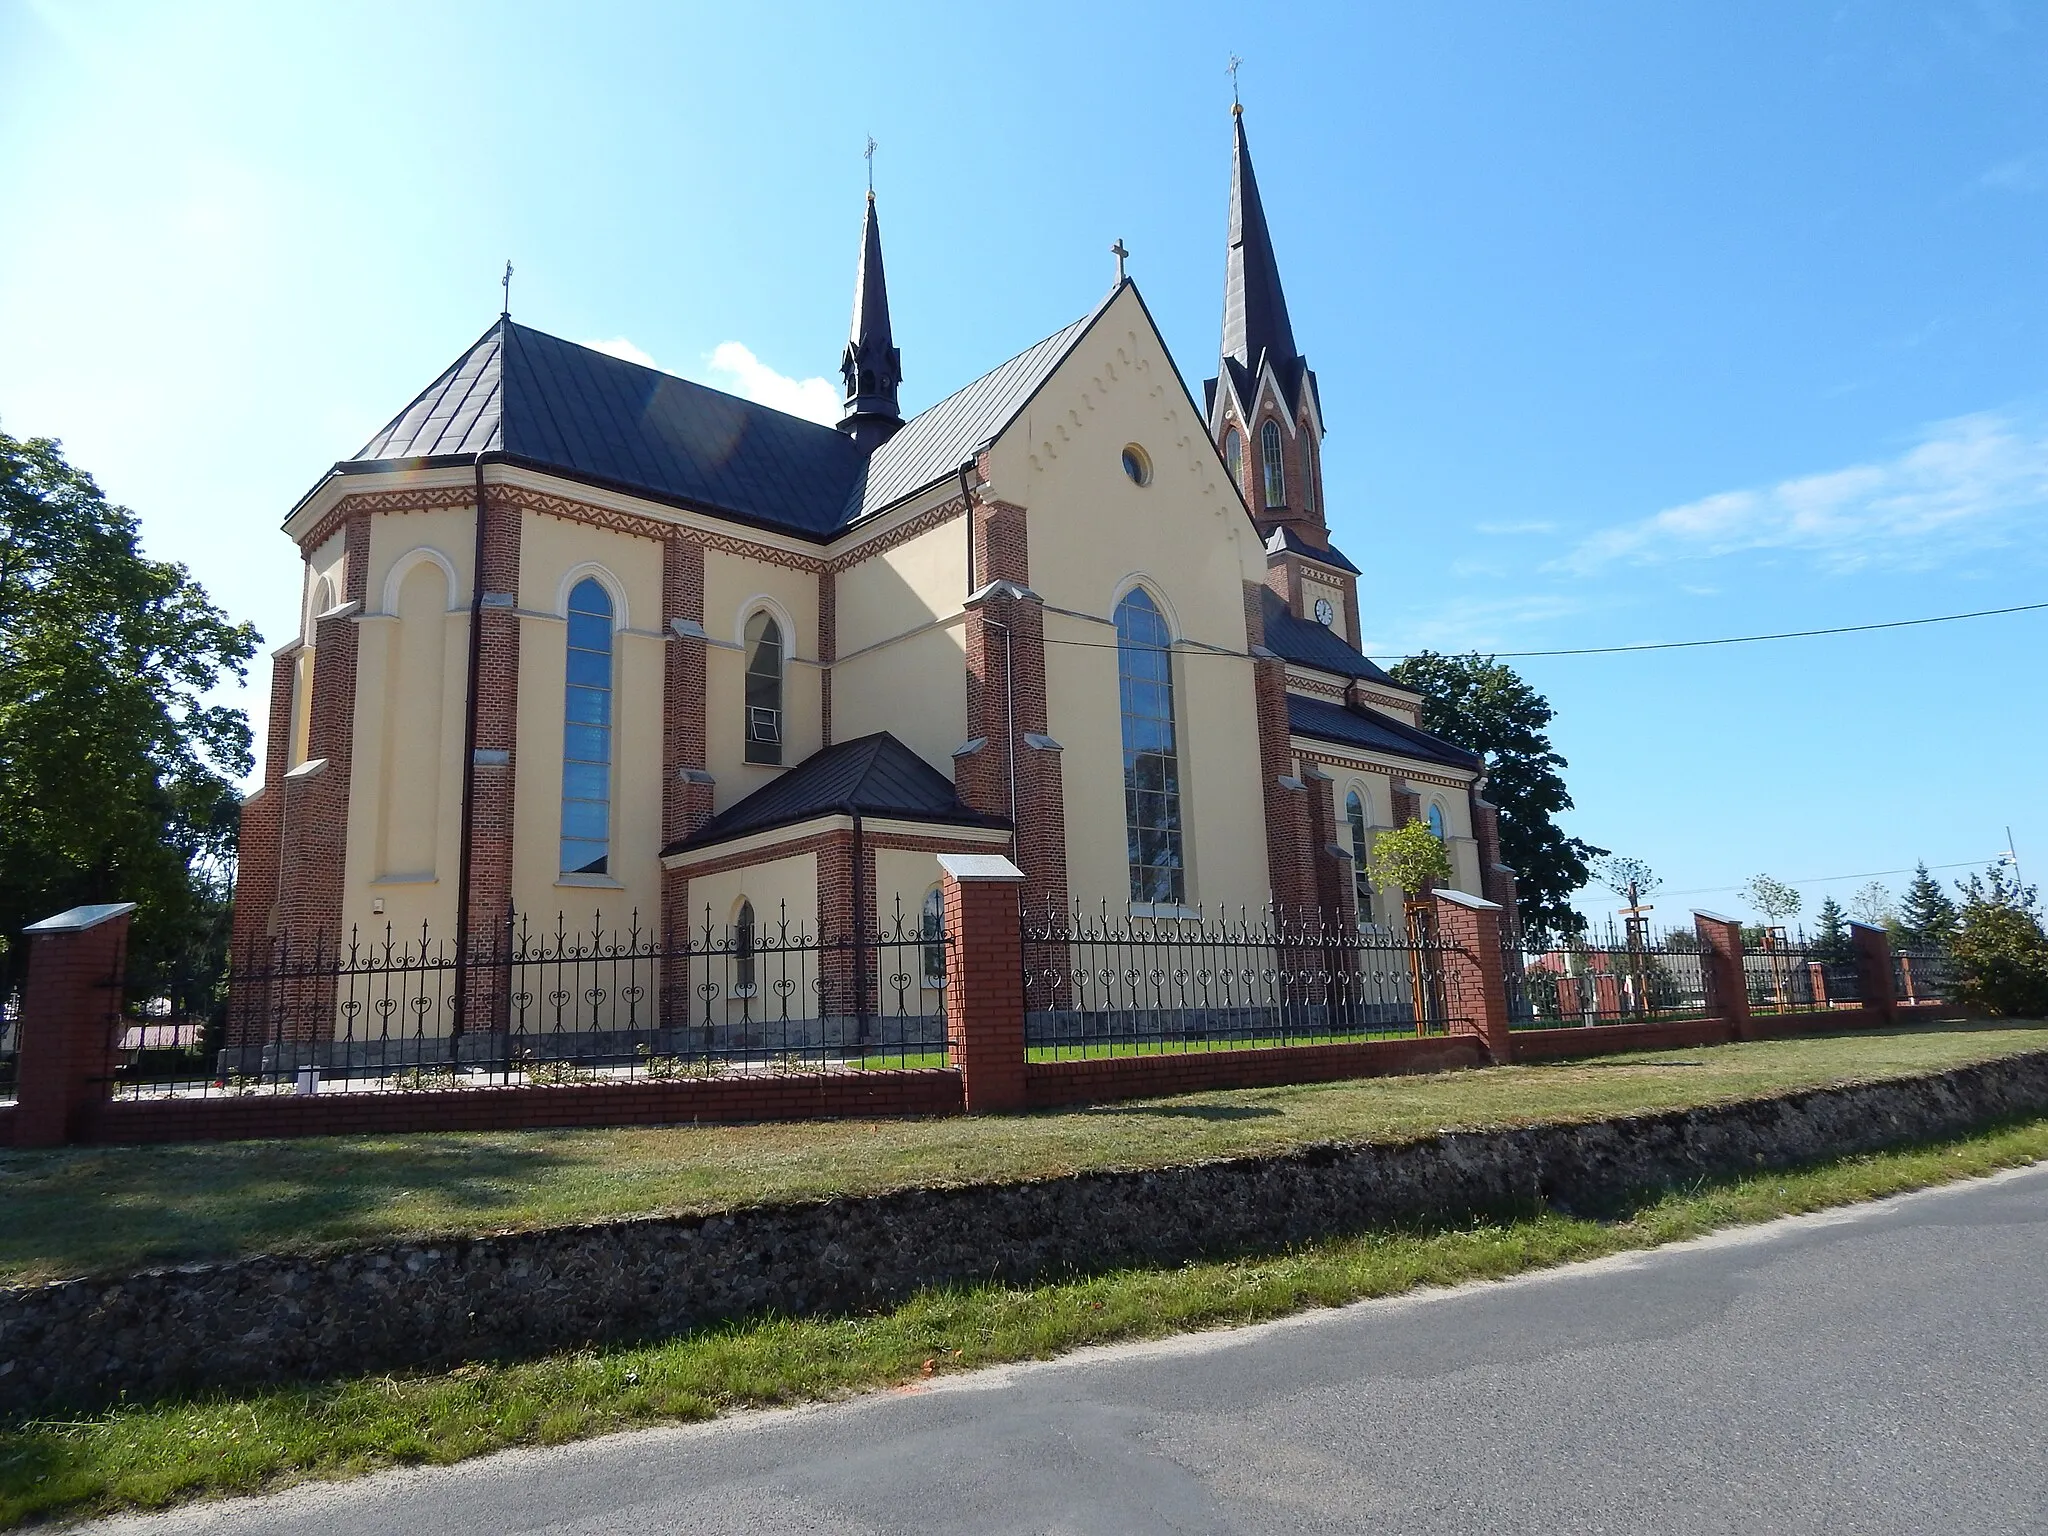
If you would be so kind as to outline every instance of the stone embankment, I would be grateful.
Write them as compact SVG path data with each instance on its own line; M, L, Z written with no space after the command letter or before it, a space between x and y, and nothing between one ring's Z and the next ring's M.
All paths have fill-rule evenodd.
M2048 1113L2048 1051L1940 1073L1683 1111L1505 1130L1449 1131L1412 1141L1335 1144L1172 1168L844 1198L686 1218L655 1218L383 1247L327 1256L269 1256L0 1290L0 1416L71 1409L172 1394L535 1355L584 1345L667 1336L702 1325L764 1313L813 1314L877 1307L931 1285L988 1280L1024 1282L1118 1266L1168 1264L1408 1223L1528 1209L1540 1203L1591 1212L1646 1191L1953 1135L2003 1119Z

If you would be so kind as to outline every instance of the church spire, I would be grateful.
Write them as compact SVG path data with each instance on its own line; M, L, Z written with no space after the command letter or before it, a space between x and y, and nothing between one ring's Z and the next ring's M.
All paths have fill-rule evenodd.
M1297 355L1281 282L1243 128L1241 105L1232 103L1234 142L1222 355L1255 372L1263 356L1272 362L1277 375L1285 380Z
M850 337L841 361L845 404L840 426L860 447L872 450L903 425L897 396L901 377L899 350L894 346L873 187L868 190Z

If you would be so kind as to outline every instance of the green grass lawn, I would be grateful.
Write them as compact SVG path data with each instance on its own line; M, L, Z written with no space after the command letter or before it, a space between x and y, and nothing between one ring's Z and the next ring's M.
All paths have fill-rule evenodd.
M1890 1031L1618 1056L1563 1063L1205 1094L1025 1116L500 1133L454 1133L0 1153L0 1281L15 1283L259 1251L301 1251L418 1236L481 1233L642 1214L697 1212L800 1198L1170 1164L1326 1142L1408 1137L1447 1127L1485 1127L1683 1107L1833 1083L1929 1071L2048 1046L2048 1025L1919 1024Z
M559 1443L634 1426L705 1419L736 1408L825 1399L1010 1360L1044 1358L1079 1346L1227 1326L1429 1286L1490 1279L1991 1172L2048 1157L2048 1119L1933 1145L1707 1185L1647 1201L1605 1224L1546 1211L1515 1221L1387 1232L1303 1246L1284 1254L1155 1270L1130 1270L1030 1288L979 1286L930 1291L894 1308L854 1317L768 1320L709 1330L642 1347L584 1351L521 1364L471 1364L443 1374L390 1375L0 1427L0 1525L170 1503L354 1474L387 1465L447 1463L508 1446Z

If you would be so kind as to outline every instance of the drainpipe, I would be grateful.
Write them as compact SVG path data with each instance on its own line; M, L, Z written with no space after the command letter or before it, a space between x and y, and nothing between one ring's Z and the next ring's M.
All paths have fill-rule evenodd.
M975 572L974 503L968 479L969 471L975 467L975 459L969 458L960 465L958 473L963 505L963 516L966 527L966 593L971 596L976 589Z
M467 674L462 766L461 815L456 900L456 1006L450 1034L449 1059L452 1065L458 1059L459 1041L465 1030L472 991L470 967L470 899L473 856L475 765L479 719L479 685L482 641L481 624L485 588L484 569L486 538L484 452L474 456L475 522L467 654Z

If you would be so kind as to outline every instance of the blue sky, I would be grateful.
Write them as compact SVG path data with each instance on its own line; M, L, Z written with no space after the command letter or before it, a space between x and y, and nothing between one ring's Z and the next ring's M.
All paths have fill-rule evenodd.
M1248 128L1300 341L1318 371L1331 431L1324 454L1335 537L1359 563L1370 648L1536 650L1825 627L2048 599L2048 11L1998 3L1139 6L220 5L0 0L0 162L8 168L8 237L0 242L0 428L54 436L140 517L152 552L186 562L226 608L282 642L297 599L296 555L275 525L330 462L351 452L491 322L508 255L517 317L561 336L624 345L674 372L799 406L836 364L850 304L866 135L872 134L907 406L924 405L1087 309L1109 285L1116 237L1192 387L1214 366L1229 166L1227 52L1241 52ZM1555 705L1582 837L1650 860L1667 882L1663 910L1740 909L1730 888L1758 870L1798 880L1985 859L2012 833L2029 873L2048 873L2043 667L2048 613L1788 644L1517 663Z

